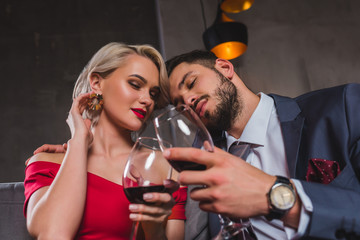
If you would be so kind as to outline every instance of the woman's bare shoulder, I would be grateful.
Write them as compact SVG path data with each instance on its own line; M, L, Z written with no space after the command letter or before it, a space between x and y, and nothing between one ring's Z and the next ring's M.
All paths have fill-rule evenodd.
M59 164L61 164L64 158L65 154L66 153L51 153L41 152L31 157L27 164L28 165L34 162L44 161L45 162L51 162Z

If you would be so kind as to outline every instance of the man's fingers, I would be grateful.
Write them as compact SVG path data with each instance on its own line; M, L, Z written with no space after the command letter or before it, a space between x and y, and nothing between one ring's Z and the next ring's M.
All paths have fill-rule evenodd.
M193 188L191 192L190 191L190 196L193 200L198 201L210 202L216 200L217 198L217 196L212 193L212 189L205 186L203 187L199 187Z
M205 188L195 188L191 191L190 196L194 201L198 201L199 202L199 206L202 210L210 212L219 213L223 212L224 213L226 209L222 201L222 192L217 189L219 188L209 188L203 187Z
M210 183L206 174L207 170L203 170L205 171L182 171L179 176L179 183L186 186L189 185L209 185Z
M203 150L195 148L170 148L165 150L163 154L166 159L171 160L189 161L206 165L211 164L212 159L211 156L212 152L207 152Z
M220 213L220 212L215 209L213 203L211 202L201 201L203 202L199 202L199 208L202 210L207 212Z
M41 146L36 149L33 153L34 155L41 152L46 152L47 144L45 144Z
M25 161L25 166L27 166L29 161L30 161L31 157L29 158Z
M38 153L44 152L53 153L64 153L66 149L64 149L63 145L55 145L49 144L45 144L35 150L34 153L35 156Z

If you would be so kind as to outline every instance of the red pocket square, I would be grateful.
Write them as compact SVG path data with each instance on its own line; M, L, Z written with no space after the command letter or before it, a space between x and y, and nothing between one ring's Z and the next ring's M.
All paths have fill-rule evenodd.
M328 184L333 180L339 175L341 171L338 162L334 161L327 160L315 158L309 160L308 170L307 171L306 180L310 182L316 182L324 184Z

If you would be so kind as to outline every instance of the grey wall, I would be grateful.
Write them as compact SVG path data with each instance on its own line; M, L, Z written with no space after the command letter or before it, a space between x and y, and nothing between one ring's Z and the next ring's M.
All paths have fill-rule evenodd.
M66 124L67 112L70 107L73 85L78 75L92 55L102 46L109 42L118 41L134 44L148 43L159 49L155 2L151 0L138 0L134 1L120 0L65 0L61 1L49 0L20 1L2 0L0 4L0 66L1 80L0 157L0 182L22 181L24 177L24 161L32 155L33 150L44 143L65 143L69 137L70 133Z
M276 93L284 95L293 96L312 90L352 82L360 82L360 43L360 1L356 0L273 0L269 1L263 0L255 0L253 5L249 10L234 14L228 15L234 19L245 24L248 29L248 48L246 53L234 61L243 80L254 92L262 91L266 93ZM175 55L198 48L203 48L202 35L204 28L201 12L200 0L160 0L161 17L162 17L166 58L170 58ZM214 22L218 0L203 0L207 25L208 26Z

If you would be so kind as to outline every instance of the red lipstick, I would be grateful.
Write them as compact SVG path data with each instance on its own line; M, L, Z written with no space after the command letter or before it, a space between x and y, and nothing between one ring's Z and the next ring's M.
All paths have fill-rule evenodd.
M142 110L144 109L138 108L131 108L131 109L136 116L141 119L144 119L146 115L146 111Z

